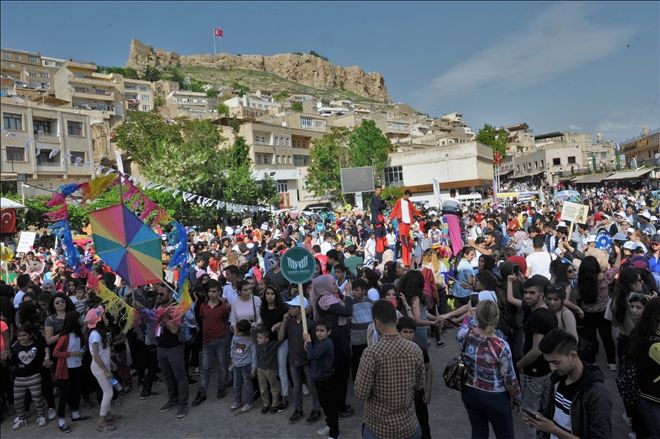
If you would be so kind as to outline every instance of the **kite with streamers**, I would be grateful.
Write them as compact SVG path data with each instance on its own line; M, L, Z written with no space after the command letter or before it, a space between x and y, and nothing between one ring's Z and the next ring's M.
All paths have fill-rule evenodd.
M117 321L124 322L122 330L123 333L127 333L136 323L139 317L139 311L129 305L121 298L113 292L108 289L103 283L99 283L97 295L103 302L105 310L114 317Z

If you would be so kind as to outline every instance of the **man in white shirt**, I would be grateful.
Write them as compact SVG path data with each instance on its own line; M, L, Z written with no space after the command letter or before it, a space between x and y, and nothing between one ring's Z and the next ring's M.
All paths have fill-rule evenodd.
M334 236L332 232L326 232L324 235L324 240L322 244L320 246L321 250L321 254L326 255L328 251L334 248Z
M28 274L20 274L16 279L17 287L18 285L18 290L13 299L13 305L15 309L18 309L22 301L29 284L30 278Z
M544 238L537 235L533 240L534 253L531 254L526 257L527 268L526 277L529 278L535 275L541 275L549 280L551 278L550 269L550 264L553 259L552 254L544 249Z

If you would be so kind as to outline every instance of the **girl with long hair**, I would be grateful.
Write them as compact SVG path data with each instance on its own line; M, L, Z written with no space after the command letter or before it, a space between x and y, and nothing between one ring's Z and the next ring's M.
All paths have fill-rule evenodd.
M595 364L598 345L597 332L604 346L610 370L616 371L615 354L615 346L611 331L611 322L604 317L609 297L609 286L618 271L621 261L619 248L615 247L617 258L614 266L606 270L601 270L603 268L596 257L588 256L583 259L579 267L577 284L578 292L578 304L584 313L583 324L583 335L590 345L585 354L585 362L589 364Z
M55 375L60 392L60 397L57 408L58 424L60 431L67 433L71 431L65 420L65 411L67 404L72 411L71 417L73 422L84 421L90 417L82 417L79 411L81 392L82 356L84 352L84 340L81 328L79 314L75 311L70 311L66 313L63 327L53 352L53 356L57 359Z
M426 299L423 292L424 284L424 279L420 271L414 270L410 270L403 275L397 286L398 292L404 294L406 308L410 307L411 313L409 316L413 318L417 325L414 341L426 349L428 342L428 328L441 323L441 319L428 313Z

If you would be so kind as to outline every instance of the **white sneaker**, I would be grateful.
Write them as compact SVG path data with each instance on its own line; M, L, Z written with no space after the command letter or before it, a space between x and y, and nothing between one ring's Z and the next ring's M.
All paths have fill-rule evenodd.
M37 419L37 425L40 427L42 427L46 425L47 423L46 417L42 416L38 416Z
M326 425L321 427L317 430L317 434L321 436L324 436L328 434L329 432L329 427Z
M308 396L310 393L308 386L306 384L302 384L302 391L304 396Z
M26 426L27 424L27 420L18 418L15 418L12 426L12 430L18 430L18 429Z
M49 408L47 414L48 420L52 420L56 418L57 416L57 414L54 408Z
M616 364L609 364L609 370L613 372L616 372L617 371L617 367Z

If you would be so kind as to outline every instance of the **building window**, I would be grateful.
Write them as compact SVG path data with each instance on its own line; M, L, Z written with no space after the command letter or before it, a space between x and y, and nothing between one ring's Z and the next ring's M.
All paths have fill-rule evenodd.
M568 159L568 164L576 164L576 157L574 156L569 156Z
M49 149L42 149L39 155L37 155L37 166L58 166L60 162L59 151L53 154L53 150Z
M311 128L313 124L312 118L306 117L300 117L300 124L301 128Z
M36 63L38 62L38 58L34 56L28 56L28 61L31 63Z
M50 135L52 134L51 129L51 122L47 120L38 120L34 119L33 122L34 132L35 134L46 135Z
M145 111L149 111L149 106L145 105L142 106L142 111L147 112Z
M68 135L77 136L81 136L83 135L83 131L82 122L72 121L67 121L67 131Z
M70 154L70 163L75 166L81 166L84 164L85 160L85 154L84 152L72 151Z
M541 165L541 169L544 169L544 161L542 160L540 161Z
M79 72L75 72L74 75L75 78L84 78L87 76L83 73Z
M2 53L3 59L11 60L12 58L11 54L6 52Z
M277 191L281 193L283 192L287 192L288 190L288 184L286 180L278 180L277 183Z
M557 166L561 165L561 158L553 158L553 166Z
M384 180L386 186L403 186L403 181L402 166L394 166L392 167L386 167L384 170Z
M3 113L3 128L11 130L22 130L22 117L20 114L8 113Z
M7 147L6 150L6 160L12 162L16 161L21 162L25 161L25 148L11 147Z

